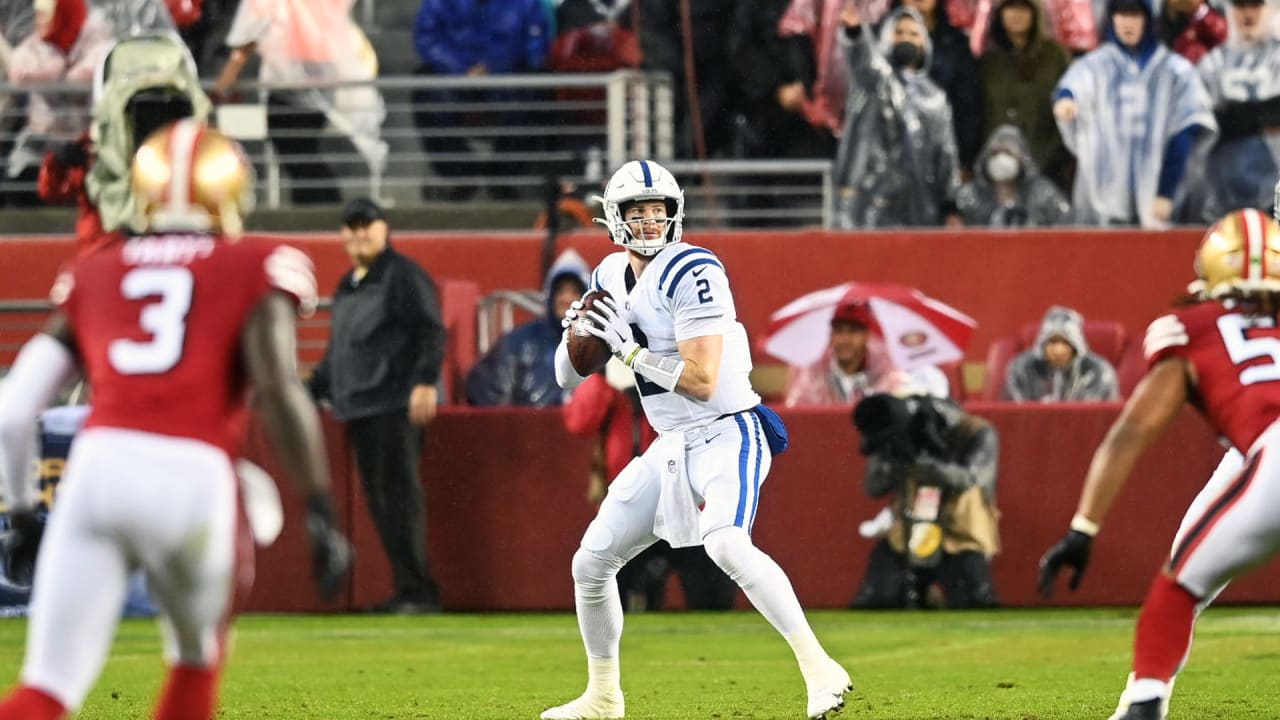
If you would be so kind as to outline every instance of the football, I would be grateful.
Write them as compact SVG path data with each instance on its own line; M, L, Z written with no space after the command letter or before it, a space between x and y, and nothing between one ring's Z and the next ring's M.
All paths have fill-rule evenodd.
M587 377L604 368L611 356L608 344L588 332L584 325L592 322L585 314L592 309L596 301L604 297L612 297L606 290L598 290L588 293L583 299L584 307L579 312L579 318L571 325L567 345L570 360L576 372L583 377Z

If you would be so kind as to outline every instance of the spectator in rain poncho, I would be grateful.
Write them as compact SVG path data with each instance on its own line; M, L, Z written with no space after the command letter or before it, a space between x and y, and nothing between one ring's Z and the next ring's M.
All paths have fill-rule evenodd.
M923 72L930 62L930 44L925 24L919 13L907 7L893 10L882 26L877 44L855 8L847 7L842 13L852 85L842 137L832 175L839 192L838 220L844 228L858 228L958 224L962 221L954 209L954 196L958 181L958 162L950 109L944 92Z
M1070 218L1070 205L1055 183L1042 174L1030 153L1025 139L1015 126L1003 124L993 132L976 160L973 178L959 189L956 202L966 225L1004 228L1033 226L1041 227L1065 224Z
M565 394L556 381L554 359L563 331L560 321L571 304L585 293L589 278L589 267L576 251L567 250L556 259L546 274L544 285L545 314L510 331L471 369L466 378L466 395L471 404L481 406L555 407L562 404Z
M786 407L816 405L854 405L867 395L880 392L897 393L917 392L942 397L949 396L950 386L946 374L933 365L923 365L906 372L894 364L878 332L871 329L874 324L865 305L848 304L838 307L833 314L827 349L819 360L809 366L793 366L789 368L785 396Z
M225 42L233 50L215 85L214 98L227 98L252 53L260 55L259 81L302 86L337 81L370 81L377 77L377 59L374 50L351 17L352 0L241 0ZM274 90L269 93L268 131L293 184L292 203L339 203L341 198L333 171L320 155L319 135L328 124L347 136L367 163L375 185L379 183L387 156L387 144L380 139L380 127L386 113L379 91L370 85L338 88L312 88L282 91Z
M847 62L840 50L840 36L844 30L838 16L846 0L791 0L777 23L777 34L785 40L789 55L799 54L802 48L809 50L803 61L793 60L788 65L808 65L812 67L812 77L797 78L778 88L776 100L784 109L801 114L809 124L838 136L842 129L846 102L849 91L849 71ZM881 17L887 10L888 2L880 2L877 10L863 10Z
M1214 136L1217 126L1202 82L1188 60L1165 49L1156 39L1151 9L1144 0L1110 0L1104 44L1071 64L1055 91L1054 114L1067 149L1075 155L1078 163L1072 197L1074 220L1081 225L1140 225L1146 228L1167 227L1173 219L1176 201L1180 199L1190 158Z
M1220 134L1209 158L1207 189L1213 200L1205 215L1217 217L1235 209L1246 208L1268 209L1271 205L1273 186L1280 171L1280 143L1275 134L1280 128L1280 42L1272 32L1272 8L1260 0L1233 0L1227 9L1228 39L1209 53L1197 66L1211 99Z
M113 40L113 28L105 13L88 5L85 0L34 0L34 30L10 53L7 71L9 82L17 86L62 82L87 86ZM28 94L26 125L17 138L8 158L6 173L8 179L35 180L45 150L78 137L89 128L89 95L84 92L57 93L41 90Z
M1055 305L1047 311L1033 347L1015 357L1008 367L1003 392L1003 399L1022 402L1106 401L1119 399L1118 381L1115 370L1105 358L1090 352L1085 340L1083 317L1075 310Z

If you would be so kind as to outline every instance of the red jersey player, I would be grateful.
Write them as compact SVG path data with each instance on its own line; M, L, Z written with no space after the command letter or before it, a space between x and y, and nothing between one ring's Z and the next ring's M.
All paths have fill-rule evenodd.
M19 687L0 702L0 720L51 720L78 709L106 660L131 570L143 569L163 617L168 678L154 715L159 720L208 720L214 713L216 682L230 607L240 573L237 485L230 454L237 447L250 384L281 464L306 492L315 577L322 594L331 595L341 587L351 561L348 543L334 527L327 465L317 415L295 372L295 314L315 302L315 282L309 258L289 246L238 239L252 200L252 169L236 143L193 120L182 120L157 132L141 146L134 160L132 181L148 234L126 238L79 257L51 291L59 310L46 329L23 347L7 381L0 406L4 488L15 509L7 542L10 568L33 556L37 533L28 512L32 500L25 478L37 414L79 369L88 377L95 404L70 456L56 511L50 516L35 566L26 654Z
M1040 592L1050 596L1057 573L1066 566L1075 569L1068 586L1075 590L1087 565L1091 541L1142 452L1164 432L1186 402L1195 405L1244 458L1243 466L1233 461L1233 450L1192 503L1183 519L1166 562L1145 599L1137 625L1133 671L1112 720L1164 720L1174 679L1189 652L1195 616L1235 577L1272 556L1280 546L1280 516L1273 510L1280 502L1280 327L1280 225L1256 210L1240 210L1227 215L1207 231L1196 255L1198 302L1177 309L1152 322L1143 341L1149 370L1093 457L1071 530L1041 560Z

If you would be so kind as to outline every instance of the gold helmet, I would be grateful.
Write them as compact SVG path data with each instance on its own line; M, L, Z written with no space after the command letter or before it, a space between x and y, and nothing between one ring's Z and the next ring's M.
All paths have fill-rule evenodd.
M1232 293L1280 292L1280 225L1264 213L1252 208L1230 212L1206 231L1196 255L1195 269L1199 279L1192 288L1209 297L1219 297Z
M244 219L252 210L254 203L254 172L241 147L234 141L197 120L186 118L155 131L139 148L132 163L131 180L135 197L136 228L146 232L187 231L207 232L218 231L231 238L239 237L243 233Z

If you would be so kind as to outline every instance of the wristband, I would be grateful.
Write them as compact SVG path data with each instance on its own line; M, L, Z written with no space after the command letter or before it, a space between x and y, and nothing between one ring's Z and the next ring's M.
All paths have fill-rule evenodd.
M1091 520L1081 513L1076 513L1070 524L1070 529L1080 532L1090 537L1094 537L1100 529L1100 524Z

